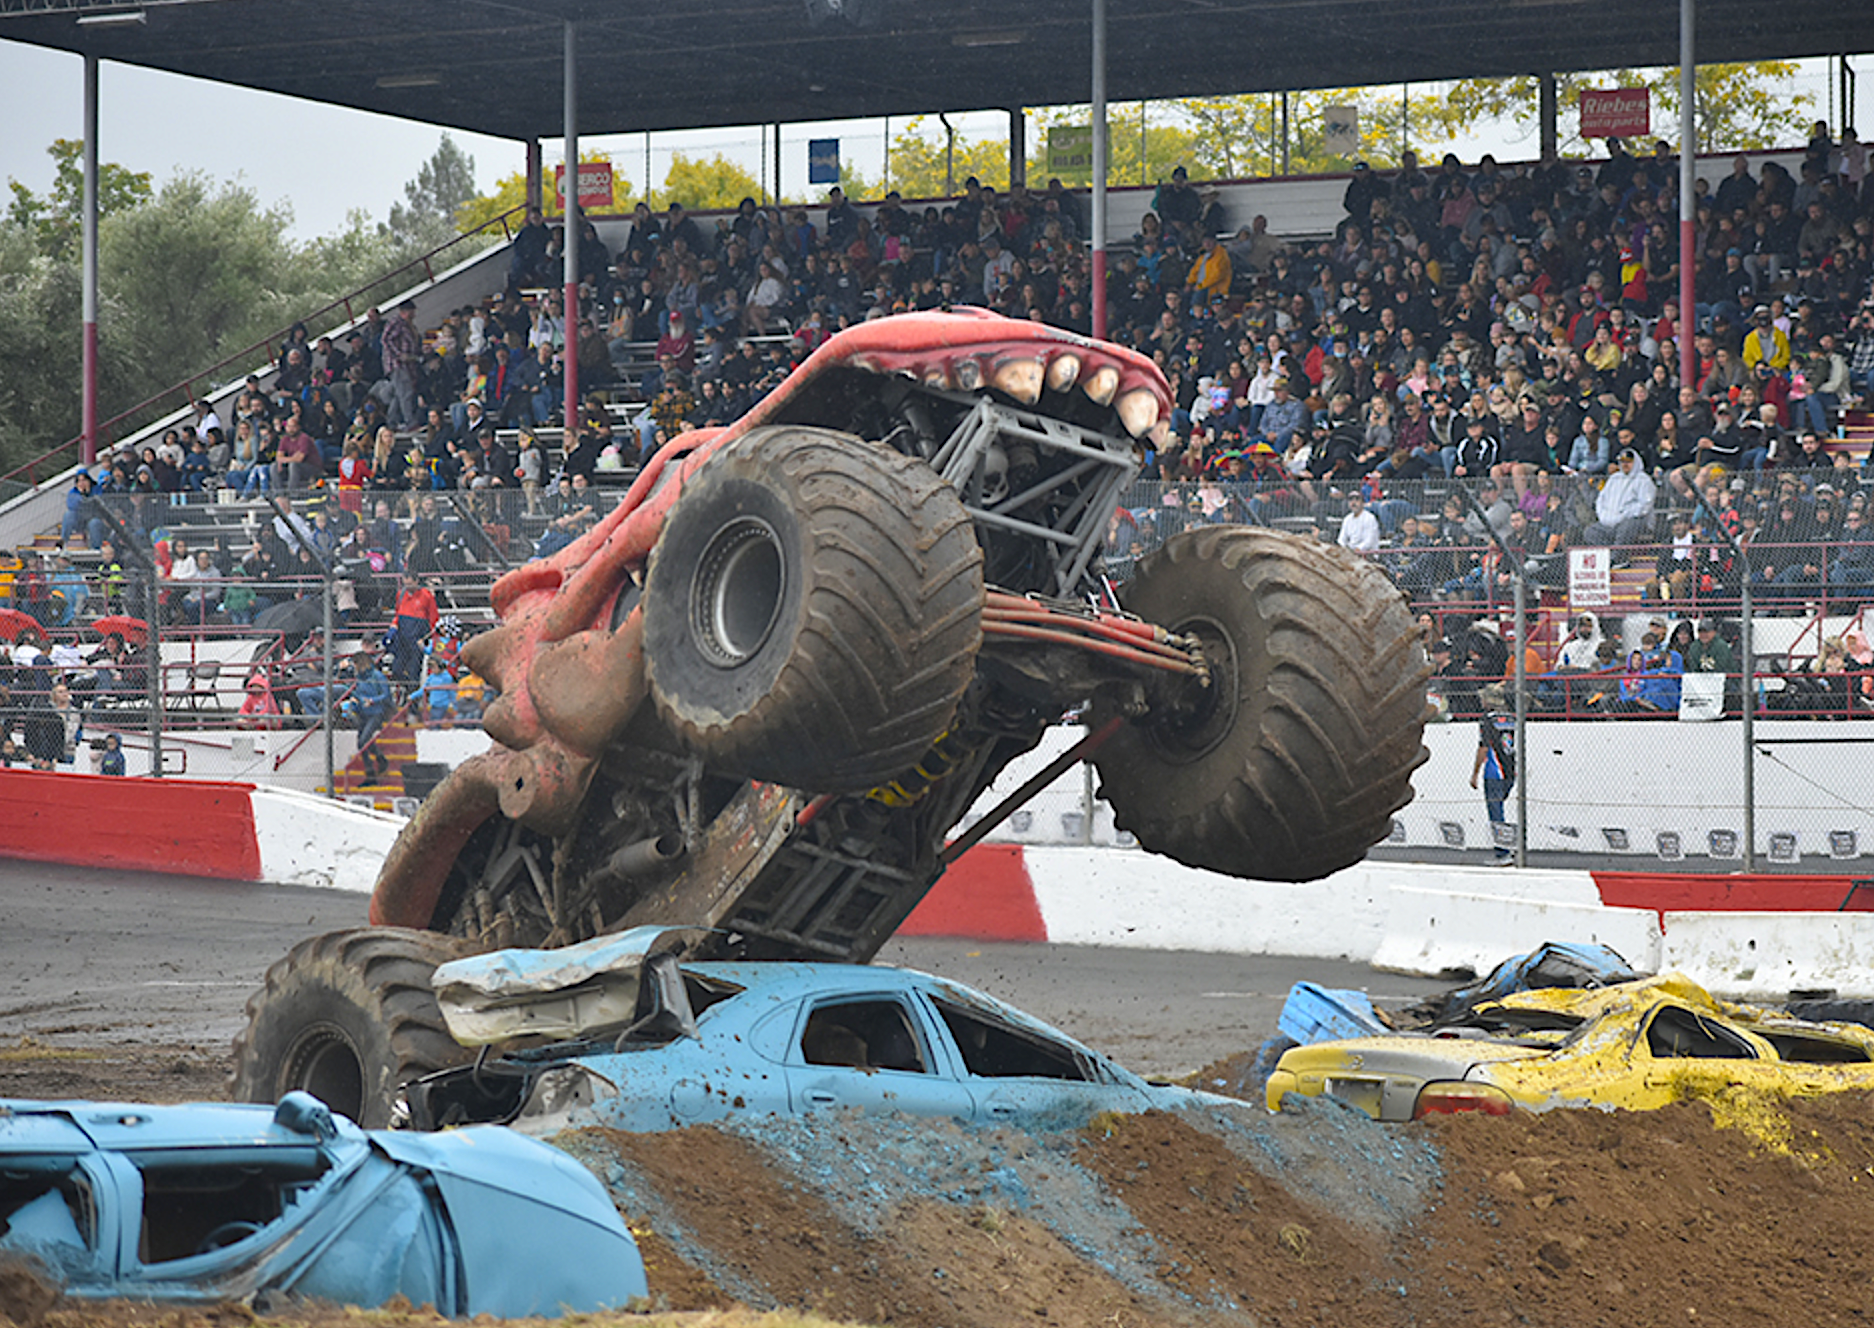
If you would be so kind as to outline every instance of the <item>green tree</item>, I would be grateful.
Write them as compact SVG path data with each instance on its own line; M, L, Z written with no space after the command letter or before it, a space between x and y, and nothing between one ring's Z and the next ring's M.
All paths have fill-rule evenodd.
M0 376L0 469L10 469L77 435L80 427L79 348L81 310L81 278L77 256L54 257L39 252L39 240L33 226L0 217L0 361L18 370ZM138 347L128 338L100 336L100 400L106 403L130 403L143 380L138 369ZM124 305L108 287L101 296L100 319L106 329L123 325Z
M475 197L474 162L445 132L434 155L422 165L416 178L404 184L405 200L390 207L388 222L389 233L411 251L420 252L438 248L456 235L456 216L466 203Z
M123 303L123 320L102 325L101 336L133 348L149 390L159 389L278 329L307 310L303 290L293 289L301 273L286 235L292 217L285 207L264 208L248 187L230 183L214 184L199 174L181 174L166 182L151 203L108 219L101 233L100 282Z
M55 162L55 178L50 192L41 197L10 177L8 183L12 198L8 208L7 218L32 234L39 253L55 257L76 255L81 247L83 190L83 144L81 140L57 139L46 150ZM151 199L151 174L131 171L117 163L99 162L99 219L137 207Z
M1178 164L1189 164L1195 156L1195 137L1183 117L1163 103L1108 104L1108 183L1113 186L1151 184L1166 178ZM1031 150L1027 160L1027 175L1031 186L1044 186L1049 177L1058 175L1069 188L1084 188L1091 184L1092 169L1053 171L1048 167L1047 144L1049 130L1058 125L1085 125L1091 122L1090 106L1050 108L1030 114L1028 136Z
M471 198L462 203L455 214L455 222L458 230L464 233L470 232L523 205L526 200L526 177L524 172L516 172L499 179L492 193Z
M889 187L897 189L906 199L936 198L962 192L964 182L973 174L984 184L1003 189L1009 180L1007 138L973 140L958 134L946 174L946 137L941 124L921 115L909 119L891 141L889 161ZM954 190L946 190L946 178L954 181Z
M526 177L524 172L516 172L499 178L492 193L468 198L457 207L454 215L457 231L468 233L522 206L526 200ZM635 187L616 165L609 153L598 151L581 152L581 162L589 164L602 162L613 165L611 203L603 210L613 212L629 210L635 203ZM560 212L553 170L548 168L543 179L542 202L546 215L555 216ZM497 231L493 239L498 242L502 235Z
M1806 139L1814 98L1794 90L1791 81L1799 69L1792 61L1702 65L1694 71L1694 117L1698 151L1761 150ZM1530 133L1539 127L1539 84L1535 75L1503 78L1466 80L1453 85L1444 99L1429 98L1423 109L1414 106L1413 124L1425 127L1428 141L1447 142L1490 120L1508 120ZM1578 100L1582 90L1645 86L1651 91L1655 137L1678 147L1679 70L1675 67L1581 72L1557 75L1558 134L1562 153L1576 156L1590 146L1579 137Z
M681 202L686 209L698 210L736 207L743 197L761 198L762 185L750 172L738 163L718 153L706 158L692 158L681 151L673 155L661 189L654 196L659 207L667 207L671 201Z
M1288 174L1306 174L1345 171L1357 158L1379 168L1398 164L1402 102L1396 89L1352 89L1316 90L1290 94L1286 154ZM1263 93L1222 97L1185 98L1169 103L1193 125L1191 174L1224 178L1281 173L1284 156L1279 102ZM1325 140L1325 113L1329 106L1353 106L1358 110L1360 146L1356 156L1330 151Z

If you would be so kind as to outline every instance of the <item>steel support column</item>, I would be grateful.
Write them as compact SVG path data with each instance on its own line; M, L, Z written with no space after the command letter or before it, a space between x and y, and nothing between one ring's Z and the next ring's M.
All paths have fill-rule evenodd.
M1539 145L1540 158L1546 165L1555 162L1559 156L1558 111L1558 98L1556 77L1551 70L1537 74L1539 95Z
M99 128L99 63L96 55L84 55L82 128L83 142L82 248L81 448L84 465L96 462L98 442L98 327L99 303L98 248L99 170L98 138Z
M526 175L525 192L526 207L544 210L542 195L542 160L540 144L537 137L526 141L525 171Z
M564 184L563 311L564 342L563 361L563 425L562 446L568 456L578 444L579 401L577 356L579 325L579 237L581 214L578 199L578 171L576 23L569 21L564 24L564 54L563 58L565 166Z
M1010 107L1007 112L1009 119L1008 158L1010 187L1026 186L1026 156L1025 113L1022 107Z
M1104 338L1107 333L1106 255L1108 142L1106 80L1107 0L1092 0L1092 58L1091 81L1093 159L1091 217L1091 299L1092 333L1097 338Z
M1679 219L1679 319L1674 331L1677 338L1681 386L1693 386L1696 374L1694 339L1689 333L1695 310L1695 199L1694 180L1696 160L1695 107L1695 0L1680 0L1680 88Z

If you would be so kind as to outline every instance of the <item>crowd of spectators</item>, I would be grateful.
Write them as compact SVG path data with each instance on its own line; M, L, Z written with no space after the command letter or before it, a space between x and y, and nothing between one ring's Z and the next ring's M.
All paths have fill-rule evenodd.
M1874 395L1874 187L1857 137L1818 124L1798 173L1742 154L1698 193L1693 309L1678 307L1677 160L1663 143L1640 157L1610 139L1604 161L1500 167L1492 158L1381 172L1356 164L1333 236L1300 242L1272 236L1263 218L1227 218L1217 197L1176 170L1108 271L1108 335L1158 361L1176 398L1169 431L1147 457L1152 498L1119 514L1114 565L1199 521L1306 522L1383 563L1470 665L1469 616L1438 608L1504 600L1515 568L1541 589L1561 587L1568 548L1605 544L1622 564L1646 566L1653 603L1736 596L1746 572L1724 535L1752 549L1748 574L1762 602L1874 595L1874 548L1860 459L1832 443L1843 415ZM295 600L328 559L341 569L349 619L392 615L404 578L482 569L495 554L548 553L575 538L607 504L591 490L690 427L732 422L840 327L906 310L977 304L1084 333L1092 331L1085 200L1060 185L999 191L972 180L954 201L908 208L895 192L866 212L833 190L820 221L791 205L699 218L674 201L659 213L640 203L615 250L585 223L576 308L561 304L561 231L533 211L509 248L506 289L420 329L409 306L377 312L342 337L289 336L270 385L255 377L223 411L200 402L195 421L134 452L121 448L73 483L62 533L104 556L85 570L41 568L27 612L52 629L108 607L138 571L106 547L120 535L150 544L167 616L248 626ZM285 513L205 550L158 538L170 505L217 491L284 498ZM566 423L563 364L571 354L583 385L617 384L647 408L627 427L596 397L577 404L562 448L543 447L538 431ZM392 650L391 683L420 693L424 660ZM1695 345L1694 378L1680 381L1678 346ZM493 508L464 507L493 489L513 492ZM323 493L298 515L290 504L315 486Z

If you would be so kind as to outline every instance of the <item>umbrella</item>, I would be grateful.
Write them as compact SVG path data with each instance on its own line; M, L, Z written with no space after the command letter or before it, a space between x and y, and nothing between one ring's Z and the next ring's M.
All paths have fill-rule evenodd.
M90 625L101 637L116 634L121 636L127 644L140 646L146 643L148 638L148 623L142 619L122 614L101 616Z
M29 628L35 632L42 632L41 624L34 617L20 610L8 608L0 608L0 639L14 641Z
M278 632L288 639L302 638L322 626L323 608L320 600L312 598L297 598L273 605L257 614L253 626L262 632Z

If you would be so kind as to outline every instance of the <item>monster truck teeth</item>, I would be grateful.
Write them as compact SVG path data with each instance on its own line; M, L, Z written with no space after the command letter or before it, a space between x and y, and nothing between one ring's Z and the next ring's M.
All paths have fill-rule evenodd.
M922 380L925 386L941 390L948 390L951 386L951 379L947 367L940 363L934 363L927 366L923 371Z
M1080 373L1081 363L1079 357L1071 354L1062 354L1056 356L1048 366L1046 377L1046 384L1049 389L1057 392L1064 391L1076 381Z
M956 362L954 373L957 387L964 391L975 391L981 384L981 368L973 359L961 358Z
M1083 383L1083 389L1091 400L1100 405L1105 405L1110 403L1118 386L1120 376L1118 370L1109 364L1094 370Z
M1038 359L1021 358L1004 361L994 371L991 385L1023 404L1032 405L1039 399L1045 376L1043 362Z
M1138 437L1154 426L1159 421L1159 404L1153 393L1147 389L1139 388L1127 392L1118 399L1116 409L1122 424L1131 436Z

